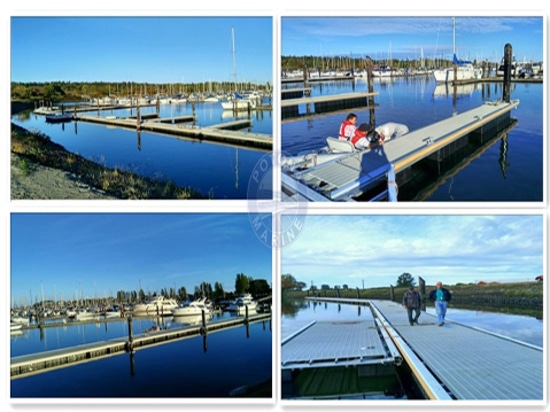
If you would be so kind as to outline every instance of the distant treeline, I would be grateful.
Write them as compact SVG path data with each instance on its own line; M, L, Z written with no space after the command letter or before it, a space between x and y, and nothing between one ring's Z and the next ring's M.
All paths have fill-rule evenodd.
M543 313L544 286L542 281L536 282L501 283L444 285L452 292L451 305L455 307L478 310L488 310L513 313L524 314L541 318ZM325 289L294 290L288 289L283 291L283 298L302 298L308 296L354 298L373 300L377 299L386 300L391 300L398 303L402 302L403 294L407 291L408 287L379 287L364 289L359 288ZM427 296L434 286L427 286L422 300L427 305L432 305Z
M11 100L34 101L40 100L55 101L67 101L86 100L108 96L146 96L202 93L229 93L235 91L255 90L266 91L272 91L270 83L262 84L257 84L249 82L243 82L235 84L231 82L172 83L157 84L153 83L133 82L83 82L56 81L52 82L11 82Z
M310 55L308 56L281 56L281 69L284 71L290 71L303 69L304 65L311 70L318 70L322 71L331 70L352 70L366 69L367 62L366 55L362 57L336 56L328 57L323 57ZM426 58L422 59L375 59L370 56L373 66L377 67L385 65L389 66L395 69L408 68L418 68L451 67L453 63L453 60ZM471 63L476 64L476 60Z

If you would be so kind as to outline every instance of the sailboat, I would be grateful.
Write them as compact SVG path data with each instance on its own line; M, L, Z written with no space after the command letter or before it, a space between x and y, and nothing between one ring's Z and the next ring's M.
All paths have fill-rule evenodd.
M453 30L453 62L456 67L456 79L455 76L454 67L443 69L434 70L433 74L437 83L451 83L455 81L459 81L480 79L482 74L481 69L476 69L470 61L465 61L457 59L456 46L456 30L455 17L452 18Z
M236 89L237 89L236 61L235 54L235 47L234 28L232 28L232 45L233 63L234 85L234 96L229 100L220 102L224 110L231 110L235 111L253 109L256 107L256 101L238 93Z
M372 76L375 77L392 77L396 75L396 74L395 70L391 67L392 58L391 49L391 43L390 41L388 55L386 64L384 65L380 65L378 69L372 70Z

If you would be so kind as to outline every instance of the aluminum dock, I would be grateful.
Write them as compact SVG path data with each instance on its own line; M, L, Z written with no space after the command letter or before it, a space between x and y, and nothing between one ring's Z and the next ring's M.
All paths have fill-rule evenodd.
M312 166L282 176L282 188L285 195L284 200L305 201L314 201L322 199L329 201L350 201L385 181L389 182L385 173L393 168L395 175L395 181L397 185L405 184L412 179L412 167L421 161L441 162L457 150L469 144L470 139L478 144L487 140L490 135L494 135L511 123L510 112L519 105L519 100L508 102L488 102L478 107L435 123L386 142L373 150L355 151L335 156L333 160L322 163L313 158ZM380 200L380 197L375 197L371 200Z
M368 302L377 320L383 327L405 363L410 367L412 373L426 395L427 399L439 400L500 401L529 401L536 405L542 405L546 396L544 384L544 370L545 358L542 348L510 338L448 320L443 327L439 327L435 316L423 312L419 319L419 325L410 326L405 311L400 304L391 301L333 298L308 298L309 300L347 304L363 305ZM346 336L340 328L329 328L323 333L337 336L343 347L347 347ZM308 351L308 344L304 342L302 350ZM318 353L317 349L313 347L310 353ZM366 345L369 341L362 341L360 345Z

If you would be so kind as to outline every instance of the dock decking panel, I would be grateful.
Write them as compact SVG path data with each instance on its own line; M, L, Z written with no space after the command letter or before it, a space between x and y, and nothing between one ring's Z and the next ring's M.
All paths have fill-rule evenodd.
M449 321L442 327L438 327L436 317L423 312L419 319L420 325L409 326L406 312L399 304L389 301L373 301L374 305L378 308L417 355L459 400L543 400L543 351L488 333Z
M440 121L420 129L411 132L394 140L391 140L384 144L383 150L388 160L394 164L396 174L397 173L428 156L436 152L449 144L470 133L496 118L507 113L519 104L519 102L507 103L501 102L496 104L486 104L449 118Z
M351 320L347 321L325 321L316 323L283 344L281 352L281 363L284 370L294 367L317 367L328 364L337 365L351 362L357 364L379 363L386 358L386 352L377 329L373 320Z

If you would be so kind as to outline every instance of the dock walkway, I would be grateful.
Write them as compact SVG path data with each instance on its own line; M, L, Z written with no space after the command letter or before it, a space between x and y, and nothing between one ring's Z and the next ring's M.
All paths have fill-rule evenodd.
M332 201L349 200L359 195L384 177L389 165L393 165L397 181L401 179L409 168L423 159L432 158L439 161L453 152L453 146L473 132L481 136L489 130L501 128L510 122L510 111L520 104L517 100L509 103L501 101L485 104L388 141L373 150L357 151L339 156L330 161L320 163L314 162L315 166L294 173L291 179L296 181L294 188L289 179L282 179L283 191L289 193L288 199L298 198L302 200L317 200L308 198L307 190L297 194L295 188L307 187Z
M147 131L174 136L191 138L195 140L201 140L225 143L250 148L255 148L263 150L271 150L273 146L273 139L270 135L258 133L241 132L233 130L224 130L227 128L250 127L250 121L246 120L224 123L207 127L186 126L179 123L173 124L161 119L154 119L142 122L138 124L136 119L128 118L117 118L80 115L75 118L77 120L136 130Z
M463 400L520 400L541 401L545 400L544 377L544 356L542 348L476 328L471 327L447 320L443 327L439 327L433 315L423 313L419 319L419 325L409 326L406 311L396 302L375 300L368 302L384 324L389 335L419 381L437 381L448 394L450 399ZM365 304L365 299L308 298L313 300L355 304Z
M244 316L217 322L207 323L205 327L201 325L153 331L132 336L131 342L128 337L123 337L106 341L81 345L74 347L55 350L11 358L10 371L11 379L19 378L60 368L122 354L131 351L135 351L149 347L179 340L202 336L227 329L271 319L271 313L250 315L247 320Z

